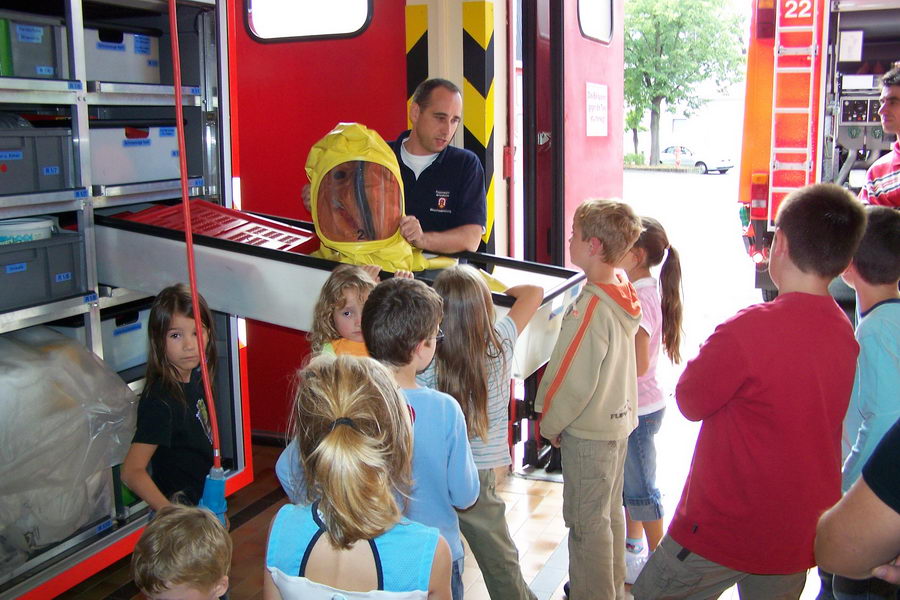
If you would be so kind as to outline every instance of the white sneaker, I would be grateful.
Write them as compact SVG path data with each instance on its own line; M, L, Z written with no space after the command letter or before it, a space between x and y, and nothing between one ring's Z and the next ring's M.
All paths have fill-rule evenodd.
M634 583L640 574L649 557L643 554L637 554L626 551L625 556L626 568L625 583L630 585Z

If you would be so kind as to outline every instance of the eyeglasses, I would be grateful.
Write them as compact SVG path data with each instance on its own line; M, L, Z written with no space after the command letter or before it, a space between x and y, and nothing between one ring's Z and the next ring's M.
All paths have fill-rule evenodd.
M434 337L436 343L439 343L444 339L445 335L440 327L437 333Z

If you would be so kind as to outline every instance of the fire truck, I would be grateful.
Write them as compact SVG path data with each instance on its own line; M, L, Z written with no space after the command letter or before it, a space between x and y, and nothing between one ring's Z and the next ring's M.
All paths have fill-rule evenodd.
M109 0L7 0L0 11L0 232L0 295L0 343L26 346L33 330L48 326L72 339L138 394L143 383L148 302L163 286L186 279L185 236L170 209L180 203L182 186L209 218L194 237L198 288L215 311L219 360L214 388L228 495L253 481L252 445L285 435L290 377L306 355L312 304L333 263L285 248L315 237L301 198L308 149L339 122L360 122L393 140L408 127L407 112L414 87L429 77L449 78L462 88L464 116L453 143L473 151L484 165L488 212L484 253L460 257L491 266L509 284L539 282L546 288L544 306L517 346L516 376L527 379L549 356L563 311L579 292L584 277L567 268L566 227L576 206L587 196L622 196L623 66L623 0L350 0L323 2L267 0ZM40 396L27 406L0 382L0 598L46 598L58 595L129 553L147 520L147 506L122 487L114 452L96 453L96 421L81 421L76 400L62 403ZM88 483L70 480L48 492L38 484L66 459L88 457ZM511 424L513 440L528 426L526 406ZM176 145L177 106L184 120L185 150ZM47 414L78 432L49 425ZM494 302L502 313L507 299L496 293ZM118 444L131 442L128 430L118 433Z
M815 182L832 182L857 191L864 181L866 168L889 150L893 139L882 132L879 115L880 76L900 57L900 3L895 0L753 0L747 66L744 131L739 190L745 245L756 267L756 285L767 300L778 294L765 269L774 230L774 220L780 202L793 190ZM852 291L836 282L831 291L839 301L852 301Z

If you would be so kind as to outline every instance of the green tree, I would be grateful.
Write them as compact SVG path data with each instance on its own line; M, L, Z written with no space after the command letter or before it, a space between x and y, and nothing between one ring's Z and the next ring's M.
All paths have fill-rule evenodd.
M626 110L625 123L626 130L632 131L632 137L634 152L634 154L639 154L638 137L638 133L641 131L645 131L645 127L642 124L645 110L630 108L630 103Z
M697 84L713 80L721 91L741 77L744 61L742 49L743 19L730 5L719 0L625 0L625 99L632 112L650 110L651 147L649 164L659 164L659 122L663 101L671 112L678 105L689 111L698 109L705 101L697 92Z

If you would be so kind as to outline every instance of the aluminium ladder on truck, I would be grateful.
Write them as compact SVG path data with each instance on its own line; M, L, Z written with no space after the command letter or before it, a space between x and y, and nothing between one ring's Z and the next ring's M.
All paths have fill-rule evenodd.
M793 191L817 181L816 172L820 158L818 150L821 134L818 116L822 91L823 35L824 27L823 20L827 15L827 10L821 6L823 0L776 0L775 41L774 39L770 167L768 209L768 230L773 231L778 208L783 199Z

